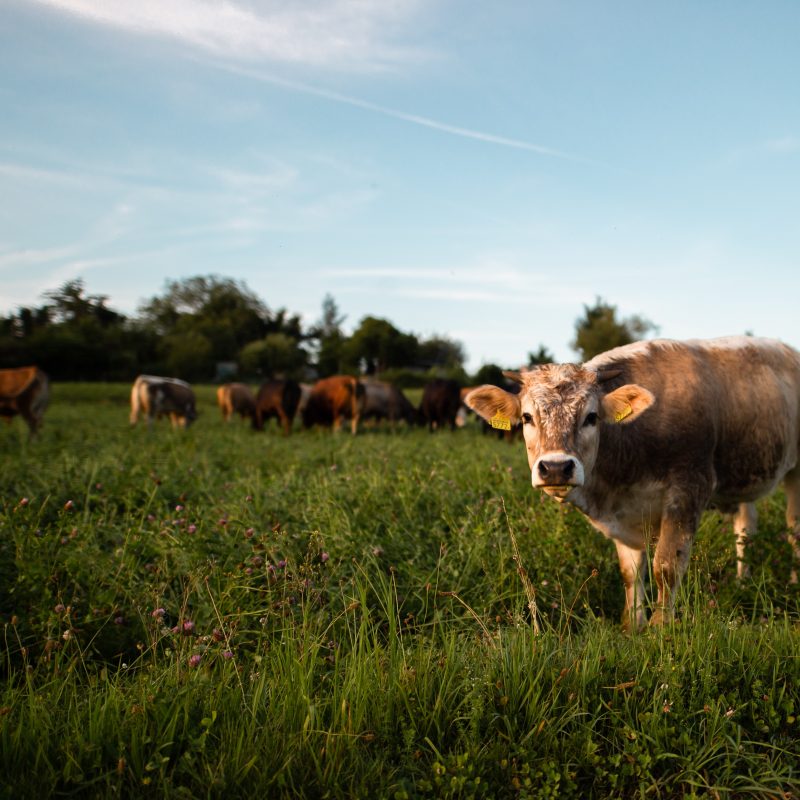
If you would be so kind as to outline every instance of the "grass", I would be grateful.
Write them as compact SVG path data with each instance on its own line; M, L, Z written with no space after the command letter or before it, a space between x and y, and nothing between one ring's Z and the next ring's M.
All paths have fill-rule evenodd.
M798 589L788 585L789 562L780 495L761 503L762 531L751 547L752 579L738 584L730 525L716 514L704 516L674 626L626 638L618 625L623 596L613 547L580 517L531 491L523 450L474 431L442 432L369 430L355 438L313 431L283 439L274 428L263 435L218 419L210 387L200 387L201 419L188 431L128 429L126 386L56 385L41 438L29 443L19 423L0 431L0 618L3 640L0 699L0 793L9 797L215 797L219 796L442 798L497 797L799 797L800 788L800 646ZM515 557L514 540L535 598L536 617Z

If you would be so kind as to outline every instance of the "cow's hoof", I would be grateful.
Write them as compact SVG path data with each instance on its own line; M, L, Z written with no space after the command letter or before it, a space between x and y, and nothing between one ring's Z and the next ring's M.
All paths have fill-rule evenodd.
M657 608L652 615L649 622L650 627L660 627L674 622L674 615L671 610L662 608Z

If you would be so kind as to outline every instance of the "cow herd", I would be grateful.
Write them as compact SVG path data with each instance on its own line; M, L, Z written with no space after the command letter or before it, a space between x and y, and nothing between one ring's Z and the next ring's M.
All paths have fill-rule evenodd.
M645 624L644 585L647 552L652 552L652 574L658 593L650 624L660 624L672 618L676 591L686 570L701 514L711 506L733 515L739 578L746 577L745 542L757 531L755 501L771 493L782 481L787 496L786 523L793 552L791 580L796 583L800 560L800 353L779 341L744 336L710 340L640 342L611 350L584 364L548 364L505 375L515 383L512 390L487 385L463 391L455 381L436 379L425 386L417 409L399 389L385 382L339 375L306 384L274 379L263 384L255 396L243 383L221 385L216 396L225 421L238 414L259 430L273 417L288 436L298 413L304 427L323 426L338 430L347 422L353 435L365 419L454 429L466 405L499 431L522 430L533 486L558 501L571 504L615 544L626 593L624 627L636 630ZM136 379L131 392L131 424L144 414L149 424L167 415L174 426L188 427L197 416L194 391L179 379L141 375ZM35 435L50 394L46 375L36 367L0 371L0 417L22 416Z
M264 382L255 396L243 383L227 383L217 389L217 401L224 420L229 422L236 413L243 419L250 419L255 430L263 430L265 422L272 418L276 419L286 435L291 433L295 417L299 414L304 428L319 426L339 431L346 422L352 434L357 433L360 424L370 421L376 422L387 421L391 426L403 422L410 426L427 425L431 431L446 425L455 429L460 410L464 410L461 399L461 389L456 381L436 378L425 386L419 408L415 407L398 387L386 382L372 379L360 379L344 374L321 379L312 384L276 379Z

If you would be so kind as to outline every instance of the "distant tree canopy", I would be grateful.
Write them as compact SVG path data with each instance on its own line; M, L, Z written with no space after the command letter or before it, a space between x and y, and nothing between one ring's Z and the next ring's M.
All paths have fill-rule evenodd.
M486 383L505 384L501 366L487 363L472 377L464 370L465 354L461 343L441 335L422 337L402 331L386 319L370 315L363 317L349 336L342 328L345 319L331 294L324 297L320 318L305 329L300 316L283 308L273 311L242 282L212 274L167 282L162 293L142 302L136 315L129 318L109 306L107 296L88 294L82 279L68 280L60 288L44 293L40 306L22 307L0 319L0 368L36 363L56 380L131 380L137 373L166 374L192 381L212 381L224 365L237 365L239 379L256 381L280 376L308 379L340 373L378 375L403 386L420 386L432 377L454 378L464 385ZM573 345L585 359L614 346L632 341L655 329L651 322L637 316L618 321L615 308L598 298L594 306L584 308L584 317L576 321L576 337ZM543 344L528 356L528 365L554 361L552 353Z
M579 353L582 361L586 361L603 352L645 338L649 333L658 331L656 326L648 320L637 315L621 320L616 319L617 308L598 297L593 306L584 306L584 316L575 321L575 337L570 346Z

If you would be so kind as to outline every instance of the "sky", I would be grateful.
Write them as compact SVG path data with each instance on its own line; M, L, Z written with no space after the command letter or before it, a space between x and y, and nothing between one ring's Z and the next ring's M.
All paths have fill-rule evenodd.
M486 362L518 367L542 343L560 360L573 361L574 323L599 296L616 307L620 316L643 315L668 338L699 338L750 332L800 345L800 5L795 0L676 2L379 0L5 0L0 5L0 314L42 302L42 294L80 276L91 294L107 294L110 307L132 315L141 303L164 291L166 281L211 273L241 280L273 309L286 308L309 324L319 319L324 295L332 294L350 332L365 315L384 317L405 332L453 337L464 345L471 370Z

